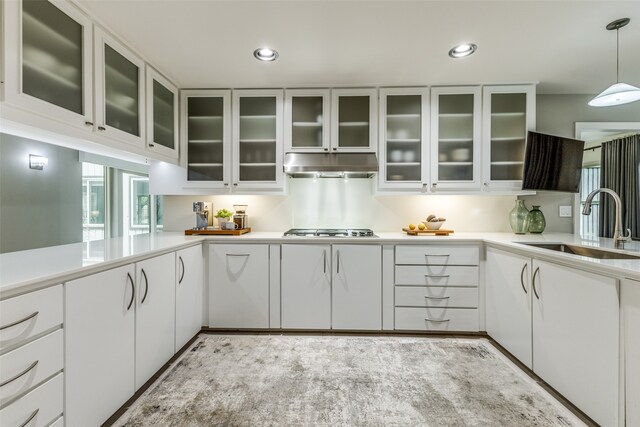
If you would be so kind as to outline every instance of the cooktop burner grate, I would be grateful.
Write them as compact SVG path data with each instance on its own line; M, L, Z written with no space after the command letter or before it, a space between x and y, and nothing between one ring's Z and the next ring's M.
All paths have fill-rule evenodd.
M290 229L284 233L284 236L294 236L317 237L376 237L371 229Z

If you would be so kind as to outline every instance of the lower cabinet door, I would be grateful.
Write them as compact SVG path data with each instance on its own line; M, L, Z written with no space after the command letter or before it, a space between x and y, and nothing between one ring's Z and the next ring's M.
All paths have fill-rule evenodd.
M210 291L209 296L210 308L209 325L213 328L269 328L269 245L263 244L258 245L250 244L211 244L209 254L209 277Z
M327 245L299 244L284 244L281 250L281 320L282 328L289 329L331 329L331 247Z
M617 280L542 261L533 260L532 290L534 294L533 311L533 371L601 426L618 426L619 364L619 293Z
M134 375L135 291L135 271L133 265L129 265L65 283L65 321L64 325L65 341L65 421L68 426L99 426L111 416L135 391Z
M621 295L623 315L622 314L624 332L623 330L625 355L624 372L625 381L626 411L626 426L640 426L640 378L640 281L626 280L621 283Z
M175 337L175 279L176 275L175 264L175 253L170 253L142 261L136 264L137 289L136 296L136 332L135 349L136 359L135 384L137 390L148 380L174 355Z
M382 271L381 262L382 254L380 245L333 245L332 310L332 329L378 330L382 330Z
M204 275L203 262L202 245L198 245L193 247L181 250L177 252L177 264L176 269L177 273L176 286L176 334L175 353L179 350L192 338L200 331L203 323L202 319Z

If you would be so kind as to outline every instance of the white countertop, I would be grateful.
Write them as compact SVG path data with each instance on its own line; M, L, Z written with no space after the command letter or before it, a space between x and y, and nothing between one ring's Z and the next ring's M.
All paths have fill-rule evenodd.
M181 233L166 232L125 237L0 254L0 300L9 297L129 263L145 258L207 241L214 243L224 242L243 243L373 243L387 244L442 243L482 243L577 267L581 266L600 273L640 280L640 259L611 259L603 260L552 251L520 244L517 242L563 243L607 249L613 249L613 239L588 238L566 233L553 233L518 235L511 233L456 233L450 236L409 236L401 232L376 232L377 238L325 237L283 237L283 232L253 232L240 236L185 236ZM640 241L626 243L624 252L640 255Z

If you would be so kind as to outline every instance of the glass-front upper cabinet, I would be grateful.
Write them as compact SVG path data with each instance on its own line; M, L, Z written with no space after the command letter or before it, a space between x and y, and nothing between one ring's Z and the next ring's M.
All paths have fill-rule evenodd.
M375 152L377 145L377 88L365 88L361 89L332 89L331 122L332 131L331 138L331 151L358 152Z
M285 152L328 152L330 148L329 115L330 107L330 89L287 89L285 95L285 126L284 130Z
M535 129L535 85L519 85L517 86L484 86L483 91L483 135L484 157L484 179L485 187L489 190L517 190L521 188L527 131Z
M3 1L4 10L5 44L5 60L8 65L5 70L5 100L34 112L42 114L91 131L93 122L92 89L92 25L90 20L70 3L44 0Z
M187 170L187 181L200 187L204 186L212 188L229 188L231 180L231 92L227 90L187 90L181 92L181 109L182 153L187 153L182 158L183 165Z
M95 63L96 125L98 131L122 141L141 147L145 145L144 112L145 99L144 72L145 66L143 61L132 53L123 45L96 27L95 32Z
M235 90L233 94L233 120L234 124L233 139L233 188L275 190L283 189L284 178L283 167L283 90Z
M146 91L147 99L146 103L147 107L146 118L147 128L146 132L147 138L147 149L155 153L175 159L179 158L178 157L178 89L168 80L151 67L147 66L146 71Z
M388 190L417 189L423 189L428 179L428 169L429 155L428 148L429 134L428 130L429 110L429 101L428 88L385 88L380 90L380 140L379 159L380 169L378 174L379 188Z
M480 131L481 119L480 87L436 87L431 89L431 191L480 189L480 151L481 135Z

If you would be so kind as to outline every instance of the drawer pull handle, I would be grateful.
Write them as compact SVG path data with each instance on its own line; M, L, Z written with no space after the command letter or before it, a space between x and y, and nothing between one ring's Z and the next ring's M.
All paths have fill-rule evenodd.
M539 271L539 266L535 271L532 280L532 287L535 295L538 300L540 299L539 295L536 289L536 277Z
M1 383L0 382L0 387L2 387L16 380L25 375L37 366L39 362L39 360L37 360L34 362L27 368L21 372L10 378Z
M248 257L251 255L249 254L226 254L226 256L231 257Z
M425 296L423 297L427 299L440 300L446 300L451 298L449 296L443 297L435 297L429 296Z
M337 274L340 274L340 254L339 250L336 250L337 260L336 265L337 263Z
M430 257L428 256L435 257L448 257L451 255L449 254L425 254L425 257Z
M522 268L521 273L520 280L521 278L521 284L522 288L526 295L528 292L525 287L524 283L524 279L523 276L528 264L526 263L525 263Z
M135 288L133 280L130 274L131 273L127 273L127 279L130 283L132 292L131 299L127 307L127 311L129 311L134 301L135 293Z
M327 253L326 249L322 252L324 253L323 264L324 274L326 274L326 267Z
M426 274L423 276L427 277L438 278L447 278L451 276L449 275L434 275Z
M145 280L145 291L142 299L141 304L145 302L148 292L148 279L145 271L143 270L145 269L141 269L143 275Z
M33 313L24 318L11 323L0 327L0 331L17 325L25 322L37 316L40 313L37 311Z
M24 427L26 426L35 418L39 411L39 408L38 408L28 417L26 421L19 425L19 427Z
M425 318L425 321L436 323L445 323L450 321L450 319L438 320L431 319Z
M181 284L184 278L185 272L185 268L183 260L181 256L179 256L179 260L182 267L182 273L180 278L178 282L178 284Z

